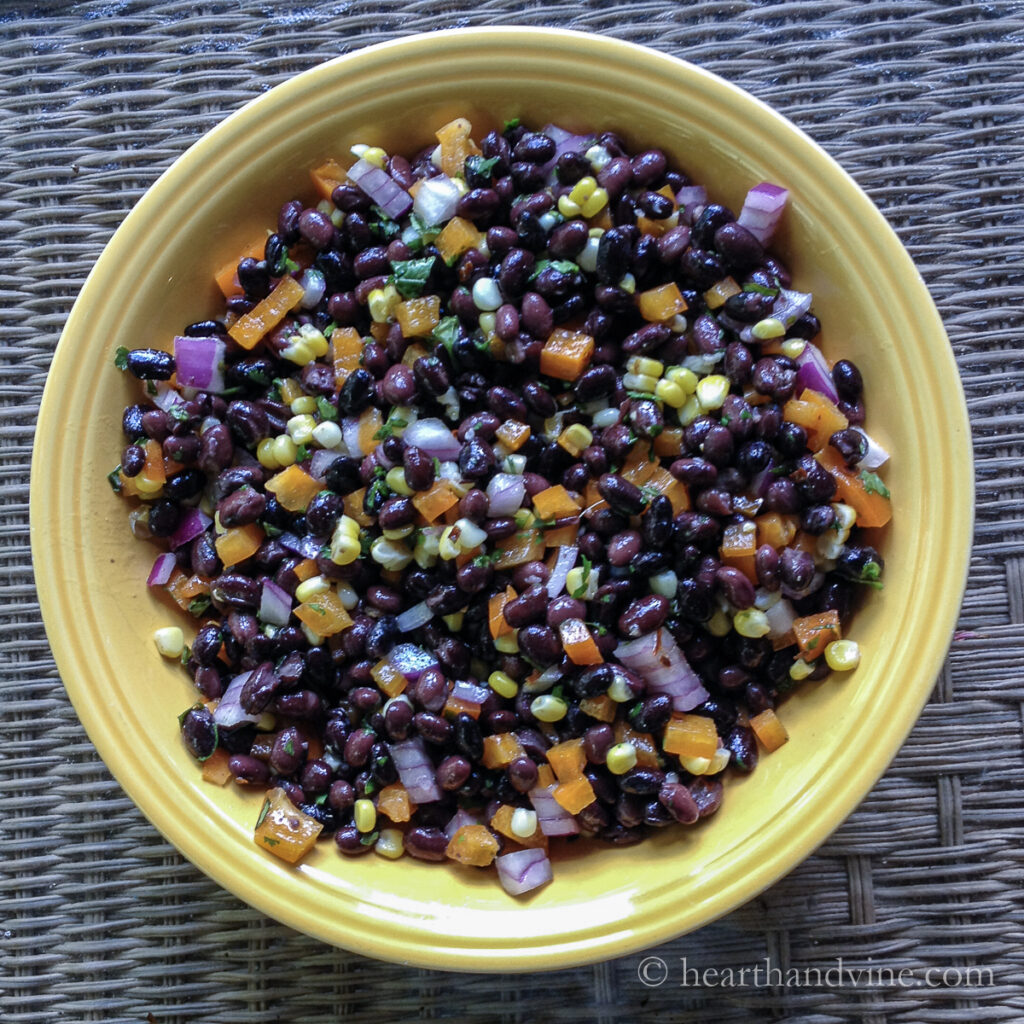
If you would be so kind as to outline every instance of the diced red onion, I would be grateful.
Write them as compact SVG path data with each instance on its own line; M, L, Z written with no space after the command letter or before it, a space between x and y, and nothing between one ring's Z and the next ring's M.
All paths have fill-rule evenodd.
M585 153L594 143L594 135L576 135L557 126L549 124L542 129L542 134L546 135L556 143L555 154L541 168L548 177L548 183L552 185L555 181L555 170L558 158L565 153Z
M341 420L341 426L343 437L343 444L349 457L356 458L362 458L367 454L360 444L360 430L359 419L352 417Z
M177 564L176 557L170 553L162 553L156 557L147 580L147 586L158 586L166 584L169 580Z
M324 449L319 449L313 453L310 466L310 475L318 480L323 480L327 470L334 461L339 458L339 451Z
M324 275L321 271L315 268L307 268L299 278L299 282L305 290L299 304L301 308L309 310L315 308L322 299L326 291L326 283Z
M703 703L709 696L670 633L663 628L655 632L617 646L614 653L619 662L645 678L649 690L656 694L665 694L672 698L673 709L677 711L689 711Z
M578 557L578 548L574 545L559 548L555 564L548 581L547 588L548 597L553 600L561 594L564 588L568 574L575 565Z
M472 814L460 807L445 827L444 831L447 838L450 840L460 828L471 825L482 824L482 816Z
M424 600L401 612L396 618L396 624L400 632L410 632L424 625L432 619L433 613Z
M259 721L260 715L246 712L240 703L240 696L245 685L252 673L245 672L233 677L213 713L214 722L221 728L230 729L247 722L255 723Z
M459 187L446 175L441 174L421 181L413 205L413 209L417 216L421 218L428 227L446 222L454 216L461 193Z
M382 169L360 158L346 174L390 219L396 220L408 212L413 203L411 195L403 189Z
M694 222L703 208L707 203L707 193L704 186L696 185L682 187L676 194L676 202L682 213L681 219L690 225Z
M554 785L543 788L535 788L529 792L529 798L537 814L538 824L542 832L548 836L557 836L578 834L580 829L576 819L571 815L554 799L553 793Z
M421 737L416 737L399 743L389 744L388 748L402 784L407 791L411 800L417 804L430 803L441 799L442 794L436 783L434 769Z
M224 390L224 377L223 373L226 345L220 337L190 337L176 336L174 340L174 351L178 387L193 387L199 390L218 393Z
M547 884L553 877L552 867L544 850L539 848L529 848L498 856L494 862L497 868L500 883L509 895L521 895Z
M782 598L764 612L769 628L767 636L771 639L781 638L789 632L795 619L795 612L790 602L786 598Z
M263 581L260 606L258 612L258 618L262 621L273 625L286 626L290 619L292 603L291 596L282 588L270 579Z
M833 403L838 402L839 397L834 384L828 363L818 347L808 341L796 361L799 367L795 384L795 392L798 396L803 389L808 388L825 396Z
M737 222L755 235L762 245L767 245L773 236L786 205L789 193L787 189L767 182L762 182L755 186L748 192Z
M478 707L489 697L489 688L462 680L454 682L450 695L453 698Z
M866 438L868 446L867 452L858 465L862 469L873 471L884 465L889 459L889 453L874 439L865 431L859 427L853 427Z
M153 397L154 404L164 411L169 412L176 407L185 405L185 401L178 391L165 382L161 382L157 384L156 393Z
M194 507L184 510L175 531L168 539L169 546L174 550L193 540L205 531L213 521L198 508Z
M489 498L488 511L488 516L492 518L511 517L519 510L525 497L526 488L522 475L503 473L497 473L492 477L487 486L486 492Z
M410 643L403 643L395 646L388 656L388 661L396 669L411 683L416 682L425 670L438 664L436 657L431 653L418 645Z
M404 444L420 448L427 456L435 457L443 461L457 459L461 450L461 444L446 424L440 419L427 417L416 421L405 430L403 437Z

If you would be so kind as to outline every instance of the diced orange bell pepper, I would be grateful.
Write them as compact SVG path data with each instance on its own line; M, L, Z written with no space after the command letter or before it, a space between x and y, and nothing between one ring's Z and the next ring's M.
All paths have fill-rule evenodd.
M504 592L492 595L488 603L488 609L489 627L492 639L496 640L501 636L510 634L515 631L506 621L503 612L505 605L517 597L515 590L511 586L507 586Z
M483 244L485 236L472 222L456 215L443 228L434 243L443 260L451 267L465 252L471 249L480 249Z
M826 396L810 389L805 389L799 399L790 399L783 408L783 418L804 428L808 435L808 447L813 451L818 451L827 445L832 434L849 426L848 418Z
M339 595L333 590L328 590L299 605L295 610L295 615L315 633L321 636L326 637L342 631L352 625L352 619L342 604Z
M167 477L161 445L156 440L150 439L145 443L145 462L139 476L151 483L154 487L165 484Z
M192 601L201 594L210 594L210 579L197 575L187 576L176 568L165 587L179 607L187 611Z
M254 838L256 845L263 847L281 859L292 864L297 862L311 850L323 829L323 825L294 806L285 794L284 789L276 788L268 792L255 829Z
M616 743L628 742L633 746L636 752L638 767L659 767L659 748L653 736L648 733L639 732L631 728L626 721L619 719L613 726Z
M719 746L719 739L714 720L708 717L698 715L673 713L664 731L663 747L666 752L685 758L712 758Z
M355 370L360 367L364 348L363 340L357 329L350 327L335 329L331 336L331 343L336 383L336 387L340 390L348 376Z
M385 815L393 822L400 823L410 820L413 810L413 806L406 790L400 783L394 783L383 788L378 795L377 804L377 810Z
M466 118L457 118L442 126L435 134L441 146L440 163L442 172L451 178L463 175L465 162L468 156L479 151L470 136L472 124Z
M499 571L517 566L528 562L542 559L545 551L544 531L537 529L530 529L517 533L497 543L497 548L501 553L500 557L494 564L494 568Z
M767 513L754 518L757 529L757 545L767 544L774 548L780 548L788 546L793 540L796 535L799 524L798 517L773 513Z
M445 851L448 858L469 866L484 867L490 865L499 851L499 842L485 825L463 825L452 837Z
M300 582L307 580L318 574L318 570L315 559L305 559L295 565L292 571Z
M523 837L515 834L510 827L515 808L507 804L502 804L492 817L490 823L491 828L500 834L527 848L546 848L548 844L547 838L540 829L539 824L531 836Z
M517 451L529 438L531 434L530 426L515 420L507 420L496 431L497 439L511 452Z
M542 520L555 520L570 516L578 515L581 511L579 503L571 496L564 486L558 484L547 488L533 495L532 502L537 517Z
M265 538L265 534L262 528L256 523L251 523L244 526L231 528L215 539L215 546L218 556L225 567L229 567L243 562L254 555L259 549Z
M688 307L676 283L672 282L643 292L638 297L637 301L640 314L646 320L652 322L665 322L686 311Z
M560 623L558 629L562 644L568 658L576 665L593 665L603 663L603 658L585 622L580 619L570 618Z
M580 377L592 358L595 347L594 338L581 332L556 327L545 343L540 353L540 369L543 374L563 380L574 381Z
M741 289L732 277L726 277L718 282L705 292L703 296L706 304L710 310L719 308L732 296L740 293Z
M232 773L229 765L230 755L227 750L219 747L203 762L201 776L203 780L217 786L224 786L232 777Z
M252 349L272 330L280 324L291 310L295 308L305 293L303 286L291 276L282 278L272 292L252 309L227 329L230 335L243 349Z
M293 512L304 511L314 496L324 489L324 484L314 478L297 464L293 464L273 476L265 485L266 490L271 491L283 507Z
M254 240L244 247L240 253L233 259L228 261L218 268L214 275L215 281L225 300L244 294L244 290L238 280L237 275L237 265L243 259L248 258L261 259L264 254L267 234L263 233L259 238Z
M462 714L466 714L475 719L479 719L481 712L480 705L464 700L453 695L449 695L442 710L442 715L447 718L453 719Z
M381 691L391 698L397 697L408 687L408 680L392 663L385 658L377 662L371 670L371 674Z
M823 654L826 646L831 642L841 638L839 615L837 611L831 610L795 619L792 626L802 657L805 661L815 660Z
M755 557L757 545L757 531L753 523L732 524L724 530L722 543L720 547L720 558L724 564L740 570L756 587L757 581L755 565Z
M537 788L548 788L555 784L555 778L552 770L548 764L540 764L538 767L538 775Z
M782 746L788 739L788 734L780 719L772 709L768 709L751 718L749 724L760 742L769 753Z
M872 480L870 489L866 486L863 477L847 469L841 457L830 445L816 454L817 460L830 472L836 481L837 487L836 498L854 509L857 516L857 525L863 527L880 527L886 525L892 517L891 500L886 489Z
M343 502L345 514L356 521L360 526L367 527L373 524L374 519L364 511L364 500L367 488L363 487L344 496Z
M668 470L656 465L645 482L645 486L652 487L670 499L674 515L690 510L691 505L687 485L674 477Z
M654 439L652 451L656 456L675 458L682 454L683 431L682 427L667 427Z
M370 407L360 415L358 429L358 442L361 450L367 453L371 453L381 444L383 439L379 436L383 423L382 413L377 407Z
M374 340L383 345L385 342L390 329L391 321L383 321L379 322L373 321L370 326L370 334Z
M544 531L544 539L546 548L558 548L572 545L576 542L579 532L579 527L577 523L572 523L563 527L552 528Z
M412 496L412 503L419 513L428 524L432 524L446 512L458 504L459 499L448 480L435 480L428 490L417 492Z
M335 189L347 181L347 174L344 168L334 159L328 159L322 164L310 171L310 177L314 188L321 199L331 201Z
M482 762L485 767L492 770L506 767L524 752L514 733L490 734L484 738L484 750L482 758Z
M418 342L412 342L406 349L402 359L402 363L411 369L419 358L427 356L430 354L427 348Z
M613 722L616 714L616 703L605 694L595 697L581 699L580 704L581 710L589 716L603 722Z
M557 803L570 814L577 814L596 800L596 795L591 784L587 778L581 775L571 781L558 784L554 789L552 795Z
M436 295L409 299L397 305L394 312L395 317L404 338L426 337L435 329L440 321L440 298Z
M569 782L581 776L586 764L586 758L582 737L565 741L549 748L546 753L547 759L558 781L564 783Z

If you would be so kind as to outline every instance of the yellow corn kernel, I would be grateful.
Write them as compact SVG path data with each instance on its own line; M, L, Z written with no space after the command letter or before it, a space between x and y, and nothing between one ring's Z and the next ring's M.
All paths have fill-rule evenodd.
M306 414L291 417L287 422L286 428L288 435L296 445L306 445L312 441L313 431L317 425L316 421L313 416Z
M658 360L643 356L637 356L630 359L627 364L627 370L632 373L646 375L657 378L662 376L665 370L664 364Z
M707 773L711 765L711 759L703 757L679 757L681 767L690 774L695 775L702 775Z
M696 390L696 397L702 409L707 410L715 410L720 409L729 393L731 383L728 378L722 375L709 375L698 382Z
M316 400L313 396L301 395L289 403L291 411L293 415L308 414L312 414L316 412L318 407Z
M259 442L256 453L258 462L265 468L270 469L275 469L279 468L279 464L273 453L274 439L267 438Z
M303 391L299 382L293 378L287 378L281 382L279 389L282 402L289 405L297 399L303 396ZM315 408L315 398L314 400L314 410Z
M538 822L536 810L519 807L514 811L510 822L510 831L515 835L521 838L528 838L536 833Z
M453 526L448 526L444 530L440 538L438 552L441 558L446 561L452 560L460 554L461 550L456 541L452 539L453 530Z
M291 465L295 463L297 456L297 448L296 444L288 434L282 434L273 440L272 454L279 467L283 468Z
M405 568L412 560L412 553L402 541L393 541L383 537L378 537L372 543L370 550L370 557L386 570L399 571Z
M754 337L759 340L769 340L784 337L785 333L785 326L780 320L774 317L768 317L752 325L751 332Z
M695 373L691 370L682 366L674 366L665 371L665 377L669 380L677 384L688 394L693 394L697 389L698 379Z
M307 602L317 595L324 593L330 589L330 583L323 575L317 575L301 582L296 589L295 594L295 598L299 603L303 603Z
M157 629L154 634L154 640L160 654L164 657L170 659L180 658L184 649L184 638L182 630L178 627L172 626Z
M511 654L515 654L519 652L518 637L518 630L511 633L500 635L494 642L495 649L500 653Z
M415 530L415 526L411 524L402 527L382 530L382 534L386 539L393 540L401 540L411 535Z
M310 350L315 358L319 358L327 354L329 347L329 343L323 333L312 324L304 324L299 327L298 332L303 344Z
M739 635L749 638L759 638L767 635L771 628L765 613L755 608L738 611L733 620L733 626Z
M366 147L361 154L361 159L378 167L384 169L387 158L387 154L383 148L379 147Z
M658 378L644 374L638 374L626 373L623 377L623 385L629 390L641 391L647 393L653 393L658 383Z
M359 597L353 586L346 581L338 581L335 588L343 607L349 612L359 604Z
M581 204L581 212L584 218L589 218L596 216L609 202L609 196L605 188L597 187L590 197Z
M368 833L373 831L377 820L377 812L372 800L364 797L356 800L353 809L353 816L356 827L361 833Z
M450 631L454 633L460 632L462 628L464 620L464 611L459 611L442 617L442 620Z
M280 356L299 366L306 366L315 359L312 348L304 342L302 338L298 336L294 336L289 339L289 344L280 352Z
M586 448L592 445L594 439L591 431L582 424L572 424L562 432L556 442L566 451L575 458Z
M726 636L732 629L732 622L728 614L719 607L714 613L708 622L706 628L713 636L720 637Z
M796 659L791 665L789 669L789 675L792 680L799 682L809 677L813 671L813 666L802 659Z
M386 484L392 492L408 497L415 493L409 486L405 478L405 474L404 469L400 466L395 466L386 473L385 480Z
M655 397L675 409L680 409L686 404L688 397L682 387L678 384L666 379L662 379L657 382L654 392Z
M396 287L389 284L383 289L374 289L368 296L367 304L372 320L377 323L387 323L401 299Z
M606 757L606 766L613 774L621 775L631 770L637 764L637 752L633 744L628 742L622 742L611 747L608 751Z
M381 829L374 847L374 852L388 859L398 859L404 854L404 843L402 830L393 828Z
M572 219L579 216L581 212L580 206L575 202L567 194L560 197L557 204L558 211L567 219Z
M347 515L343 515L339 520L336 526L336 531L339 531L345 535L349 536L358 540L360 531L359 523L354 519Z
M489 675L488 680L488 685L499 695L508 699L512 699L518 694L518 685L510 676L503 672L496 670Z
M139 474L134 480L135 487L143 496L152 496L162 491L163 483L151 480L143 474Z
M349 565L356 561L361 553L361 547L358 537L354 537L336 530L332 539L330 550L331 561L338 565Z
M597 179L589 175L581 178L572 188L568 194L570 200L576 204L581 205L594 194L598 187Z
M530 708L531 714L541 722L554 723L564 718L568 710L568 706L564 700L549 694L544 694L535 698L531 703Z
M781 345L782 354L791 359L796 360L805 350L807 343L804 339L792 338L784 341Z
M858 642L848 639L843 639L830 642L825 649L825 658L829 667L835 671L844 672L851 671L857 667L860 661L860 652Z
M702 412L700 405L695 396L691 395L687 400L683 407L678 410L678 416L680 424L685 427L694 421Z

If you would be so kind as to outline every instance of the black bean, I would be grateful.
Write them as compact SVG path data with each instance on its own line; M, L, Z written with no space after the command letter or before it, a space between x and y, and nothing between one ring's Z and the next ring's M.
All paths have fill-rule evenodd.
M218 743L218 728L214 721L213 716L207 708L200 706L189 709L181 718L181 732L186 745L193 756L200 760L204 760L211 756L217 747Z
M128 352L126 364L128 369L136 378L144 380L168 380L175 372L175 361L173 356L166 352L154 349L137 349Z
M659 347L669 340L671 336L671 330L666 324L652 323L640 328L627 336L622 343L623 352L633 355L648 353Z
M753 731L745 726L736 726L723 738L723 747L730 751L730 764L744 773L749 773L756 767L758 760L758 753L756 740Z
M620 475L616 474L603 474L598 481L598 490L602 498L607 501L612 510L626 516L637 515L643 511L647 503L646 499L640 489Z
M672 699L664 694L645 698L629 715L634 728L647 733L659 733L667 725L672 713Z
M547 590L541 585L533 585L524 591L511 601L505 604L503 611L504 617L509 626L516 629L544 620L548 604Z
M779 567L779 575L782 583L794 591L799 592L809 587L813 579L815 571L814 559L812 555L805 551L793 548L786 548L781 552Z
M435 776L438 784L444 791L455 791L461 788L467 781L472 770L472 765L466 758L459 755L451 755L440 762L435 771Z
M386 656L399 637L399 631L393 616L385 615L379 618L371 628L366 641L366 652L368 657L375 658L382 658Z
M734 448L734 443L732 434L727 427L720 425L713 425L707 430L700 448L705 459L720 468L728 464L732 459Z
M497 278L501 292L508 301L513 301L521 297L526 291L531 276L534 270L536 259L532 253L522 248L514 247L506 254L502 260L497 273Z
M447 681L441 669L434 667L428 669L423 672L412 688L411 696L418 705L428 711L433 712L439 711L444 705L447 699Z
M230 465L234 456L234 447L228 427L222 424L217 424L204 431L200 437L200 449L197 461L199 468L209 475L215 475Z
M236 754L230 757L228 764L229 769L236 782L243 784L265 785L270 777L270 769L267 764L253 757L243 754Z
M764 249L759 240L747 229L736 222L727 222L719 227L714 234L714 246L732 268L743 269L756 265L763 259Z
M394 742L399 742L408 738L413 724L413 711L411 703L407 699L399 698L388 702L384 712L384 727L389 739Z
M372 843L362 841L366 838L358 830L354 824L340 826L334 834L334 840L340 852L349 856L356 856L367 853L372 849Z
M863 381L861 373L854 363L845 359L836 362L832 369L832 378L840 397L849 402L856 402L861 396L863 389Z
M151 534L156 537L170 537L177 528L180 518L180 509L174 502L162 499L152 503L149 507L148 521L148 527Z
M357 367L346 379L339 393L338 400L339 411L346 416L354 416L365 410L372 402L376 394L374 378L367 370Z
M298 217L297 226L300 234L314 248L318 250L327 249L334 240L335 228L329 217L314 208L306 208Z
M768 544L761 544L755 552L755 570L759 585L765 589L771 591L777 590L780 584L779 573L779 556L775 548Z
M464 479L480 480L489 475L495 467L496 461L492 448L484 441L474 436L462 446L458 460L460 471Z
M647 150L632 158L631 163L632 183L638 187L644 188L652 186L662 179L667 167L667 162L664 154L659 150Z
M414 858L427 861L440 862L445 861L448 840L445 834L440 828L418 826L407 830L404 842L406 852Z
M524 656L543 667L556 663L561 659L562 655L561 645L553 630L546 626L540 625L528 625L521 630L518 637L519 646Z
M666 621L670 608L670 602L663 595L651 594L633 601L619 619L618 624L619 632L626 637L635 638L655 631Z
M730 222L735 222L735 217L729 209L719 204L709 203L703 209L693 226L691 233L695 244L703 248L710 248L714 242L715 234L719 228Z
M598 172L597 179L599 184L608 192L610 199L615 200L619 198L632 180L632 166L630 160L624 156L617 156Z
M691 824L699 819L699 808L689 789L680 783L664 782L658 791L658 800L678 823L685 824Z
M676 460L670 465L669 469L673 476L695 489L703 489L714 485L717 481L718 471L716 466L702 458L682 458Z
M629 414L629 420L639 436L654 439L664 430L664 420L660 408L654 401L646 400L633 400Z
M848 428L831 434L829 442L840 454L847 466L852 467L858 464L865 456L868 450L867 438L860 432L852 428Z
M816 536L823 534L833 526L836 518L834 508L829 504L820 504L809 507L805 510L801 518L801 529L806 533Z

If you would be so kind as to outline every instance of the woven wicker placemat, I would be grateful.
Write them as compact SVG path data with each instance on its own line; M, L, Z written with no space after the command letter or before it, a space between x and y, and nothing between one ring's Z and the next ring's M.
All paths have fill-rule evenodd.
M584 1020L875 1022L1024 1021L1024 965L1022 708L1024 704L1024 556L1021 307L1024 303L1024 55L1024 4L826 0L599 3L420 0L350 0L308 5L237 0L231 3L52 3L0 5L0 381L0 588L6 613L0 626L3 717L0 723L0 1019L9 1024L84 1021L210 1024L448 1019L466 1022ZM893 766L859 809L822 849L760 899L693 935L641 956L536 978L452 975L385 965L333 949L269 920L212 884L164 842L113 782L79 725L54 669L33 588L28 537L28 471L34 419L53 347L83 278L124 214L163 169L206 129L262 90L330 56L405 33L456 26L518 23L580 28L641 42L697 62L769 102L820 141L874 197L912 253L944 316L961 369L973 423L978 493L976 543L960 629L929 706Z

